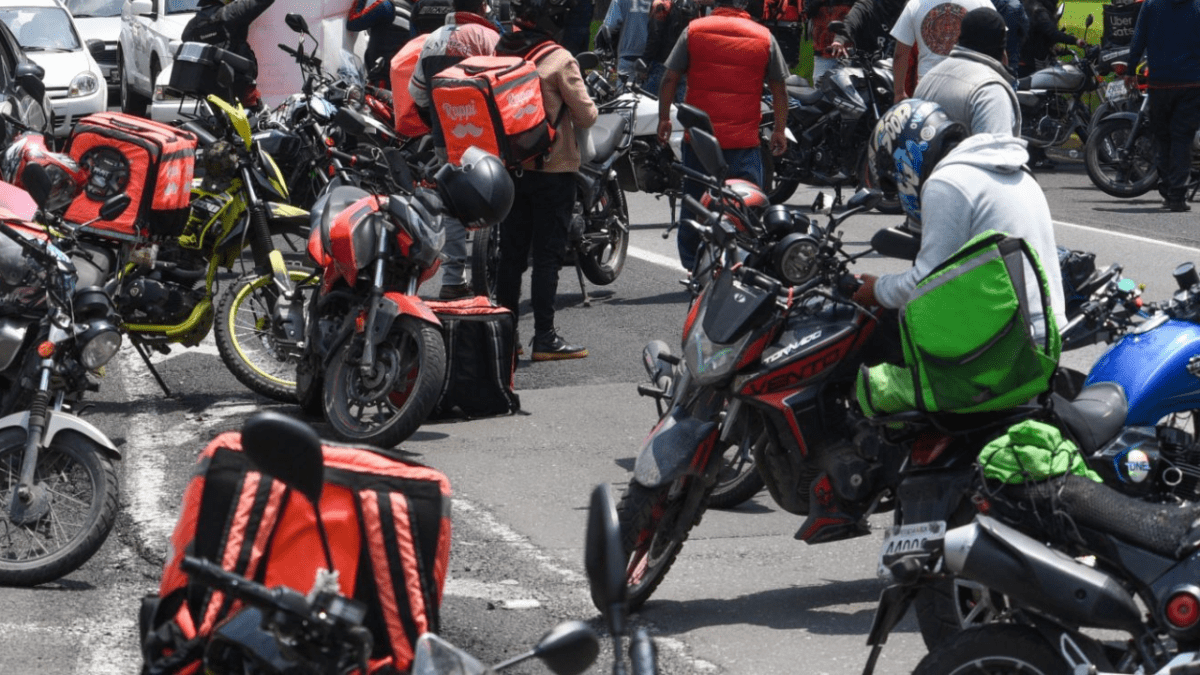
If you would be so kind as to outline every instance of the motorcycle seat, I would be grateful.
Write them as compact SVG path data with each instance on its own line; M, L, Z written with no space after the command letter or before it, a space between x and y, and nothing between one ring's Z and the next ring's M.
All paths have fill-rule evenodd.
M806 78L795 74L790 74L785 80L786 87L795 88L812 87L810 83Z
M1116 436L1124 426L1128 411L1128 402L1122 386L1112 382L1102 382L1086 386L1071 402L1056 396L1054 404L1055 413L1080 446L1081 450L1085 456L1093 454Z
M628 126L628 119L623 115L612 115L598 118L597 122L587 130L591 138L591 143L594 148L594 161L603 162L613 154L624 135Z
M798 100L802 105L811 106L824 97L821 91L810 86L801 86L795 87L788 84L787 89L789 96Z

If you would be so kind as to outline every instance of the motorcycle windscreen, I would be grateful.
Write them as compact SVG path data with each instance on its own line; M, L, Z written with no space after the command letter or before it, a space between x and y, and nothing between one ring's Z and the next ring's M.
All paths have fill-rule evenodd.
M730 344L754 327L760 324L764 314L770 313L775 295L769 291L744 284L736 280L733 273L723 273L713 282L701 326L708 339L719 344Z

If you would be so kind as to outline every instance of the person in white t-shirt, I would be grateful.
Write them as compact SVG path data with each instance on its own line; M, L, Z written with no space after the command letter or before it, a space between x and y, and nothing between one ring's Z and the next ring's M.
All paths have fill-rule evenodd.
M893 60L894 76L894 100L898 102L912 95L912 88L907 87L909 65L912 49L917 49L917 77L913 84L927 71L946 57L958 41L961 22L966 13L980 7L993 7L990 0L909 0L890 32L896 42Z

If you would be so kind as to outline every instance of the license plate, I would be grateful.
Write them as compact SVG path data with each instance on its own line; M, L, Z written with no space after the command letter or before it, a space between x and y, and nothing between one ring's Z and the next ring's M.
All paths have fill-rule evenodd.
M1105 99L1111 101L1115 101L1124 99L1128 97L1129 93L1126 83L1122 80L1116 80L1107 84L1105 92Z
M946 521L931 521L890 527L885 530L880 551L878 574L884 578L891 578L890 566L905 556L918 555L928 556L938 542L944 539L946 528Z

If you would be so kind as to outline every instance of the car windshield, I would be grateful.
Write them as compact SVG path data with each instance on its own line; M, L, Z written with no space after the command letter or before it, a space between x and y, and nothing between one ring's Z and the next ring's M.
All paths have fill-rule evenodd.
M194 12L196 11L199 0L166 0L166 5L165 10L167 14L173 14L189 12Z
M75 18L112 17L120 17L124 0L66 0L65 4L67 8Z
M19 44L26 52L49 51L74 51L82 48L79 39L73 28L69 15L60 7L0 7L0 18L16 36Z

